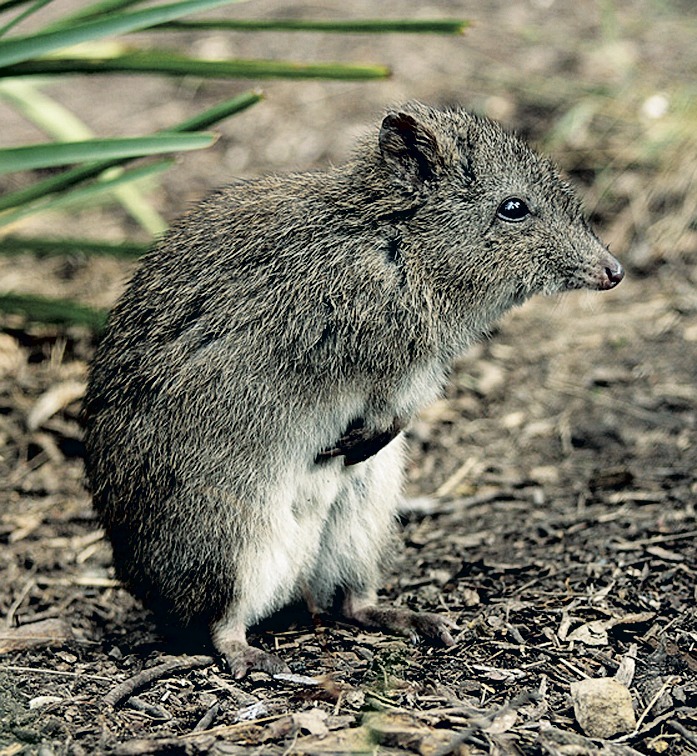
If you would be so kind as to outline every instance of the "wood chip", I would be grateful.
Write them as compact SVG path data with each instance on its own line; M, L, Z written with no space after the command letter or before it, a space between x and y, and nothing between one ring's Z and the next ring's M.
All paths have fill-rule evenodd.
M59 618L51 618L0 631L0 654L48 645L59 645L75 637L73 630L67 621Z

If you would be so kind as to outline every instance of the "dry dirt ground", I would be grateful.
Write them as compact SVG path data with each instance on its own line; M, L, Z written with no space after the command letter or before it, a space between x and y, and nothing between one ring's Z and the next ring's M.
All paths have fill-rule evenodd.
M477 23L465 38L180 35L176 44L199 53L381 61L393 66L394 78L382 83L265 82L266 102L221 126L223 137L211 152L185 158L151 197L169 219L207 189L232 177L318 166L345 157L356 134L377 118L384 104L415 96L433 103L459 102L499 117L551 151L579 183L599 230L628 268L628 277L616 291L531 302L505 319L491 338L460 360L446 395L410 428L409 503L402 516L401 540L384 583L383 602L443 612L460 623L456 647L445 650L358 630L329 618L290 610L254 632L253 641L287 658L296 678L276 681L260 674L235 682L213 658L184 655L163 640L148 615L112 578L110 556L84 490L79 404L88 361L98 338L87 330L30 325L17 317L0 317L0 754L168 753L697 754L697 521L697 258L694 83L697 27L693 3L495 2L480 2L391 2L380 6L388 16L457 16ZM239 87L218 82L153 82L120 77L108 82L69 82L51 93L76 110L97 133L134 133L175 121ZM129 271L123 263L74 255L59 260L24 257L0 262L2 289L75 297L98 307L112 303ZM112 205L89 208L69 218L39 219L19 231L134 238L138 231ZM372 16L375 3L307 5L258 2L234 10L241 15ZM594 694L590 713L582 705L584 681L601 678L632 698L630 709L611 737L614 703ZM0 111L4 143L19 143L38 136L7 109Z

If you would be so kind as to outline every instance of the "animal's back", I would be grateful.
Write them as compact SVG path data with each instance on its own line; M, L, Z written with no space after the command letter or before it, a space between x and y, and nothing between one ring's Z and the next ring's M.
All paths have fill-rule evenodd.
M385 316L399 316L399 301L390 309L386 293L393 289L394 270L350 225L343 235L331 213L327 174L307 174L232 185L217 192L176 223L163 242L148 255L113 311L93 363L85 403L88 468L94 503L113 544L118 575L151 605L186 620L197 616L205 621L223 611L233 592L240 543L261 544L270 532L268 520L279 512L279 489L292 501L292 487L313 492L313 506L325 498L325 510L337 494L326 469L312 467L317 453L339 436L353 417L359 416L372 391L365 377L380 351ZM312 547L308 533L293 533L295 519L285 519L287 540L299 556ZM374 380L390 381L386 365L374 374Z

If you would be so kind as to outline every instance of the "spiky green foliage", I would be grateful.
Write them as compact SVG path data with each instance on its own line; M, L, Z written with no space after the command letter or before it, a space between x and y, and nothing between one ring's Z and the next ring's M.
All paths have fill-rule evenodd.
M83 205L105 195L116 199L152 237L164 232L166 225L135 182L166 169L172 162L155 156L165 153L204 148L214 142L214 136L204 132L220 121L257 103L263 96L258 92L246 92L162 131L133 138L98 138L71 112L50 97L50 85L64 76L105 76L116 72L160 76L213 76L219 78L309 78L366 80L384 78L391 72L384 66L341 63L300 63L292 61L246 60L202 60L155 48L121 44L119 35L144 31L168 34L181 30L306 31L364 33L419 33L462 34L467 22L442 20L367 20L330 22L309 20L236 21L228 19L197 21L190 15L232 5L240 0L183 0L145 4L144 0L96 0L39 28L31 34L21 34L22 23L29 18L41 19L40 11L52 0L0 0L0 97L46 133L50 141L0 149L0 173L63 168L48 175L33 174L28 184L0 196L0 254L14 255L30 249L43 255L75 252L124 255L120 245L76 239L23 239L15 234L17 225L32 214ZM58 303L55 317L51 315L49 301L7 295L0 299L0 309L54 322L78 322L98 327L101 321L64 302ZM127 167L132 160L147 158L152 162L134 168ZM14 236L2 238L5 229Z

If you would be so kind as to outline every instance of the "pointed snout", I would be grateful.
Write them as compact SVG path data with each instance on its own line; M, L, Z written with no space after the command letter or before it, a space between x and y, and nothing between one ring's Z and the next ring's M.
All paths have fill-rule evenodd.
M614 288L621 282L625 275L624 270L619 261L608 252L606 252L599 262L600 273L599 271L598 290L608 290Z

